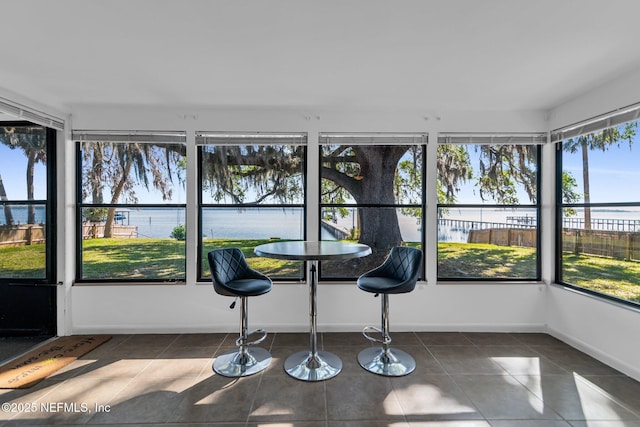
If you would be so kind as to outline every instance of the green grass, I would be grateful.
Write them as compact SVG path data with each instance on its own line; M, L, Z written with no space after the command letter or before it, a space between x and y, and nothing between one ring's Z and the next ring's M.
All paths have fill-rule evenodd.
M82 240L82 252L83 264L82 275L85 280L98 279L158 279L171 280L178 279L185 280L185 242L172 239L161 239L149 238L127 239L102 238Z
M604 257L581 255L565 252L563 256L563 278L565 282L588 289L623 299L640 303L640 262L618 260Z
M463 279L480 278L485 279L498 278L502 279L509 278L525 278L536 279L536 252L534 248L514 247L501 246L490 244L456 243L438 243L438 278L456 278Z
M535 248L507 247L488 244L438 243L438 276L442 278L457 278L461 279L478 278L486 279L497 278L535 278L536 269ZM640 303L640 263L582 254L563 253L563 278L564 282L622 299Z
M45 244L37 244L35 245L5 248L0 248L0 277L5 278L45 278L46 253Z
M166 280L185 279L185 242L172 239L141 238L137 239L89 239L83 241L83 280L115 279L155 279ZM535 278L536 272L535 250L531 248L507 247L488 244L438 243L438 277L452 279ZM619 298L640 303L640 263L601 257L563 253L564 281L572 284ZM206 239L203 243L202 273L204 278L209 276L206 252L218 248L239 247L252 267L274 278L285 278L296 279L301 277L302 262L255 257L253 247L271 240L248 240ZM45 244L10 248L0 248L0 278L44 278Z

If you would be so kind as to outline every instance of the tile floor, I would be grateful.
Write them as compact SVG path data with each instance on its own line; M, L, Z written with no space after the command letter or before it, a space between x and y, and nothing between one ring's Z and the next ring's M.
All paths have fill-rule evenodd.
M291 379L282 368L286 356L308 347L308 334L271 334L263 345L273 353L272 365L262 373L241 379L230 379L214 374L211 367L216 355L232 347L236 334L116 335L108 342L34 387L21 390L0 390L0 402L11 404L0 412L0 426L27 425L159 425L354 427L384 426L499 427L640 427L640 383L545 334L491 333L393 333L394 345L412 354L417 362L416 371L406 377L387 378L368 373L357 364L356 355L368 342L358 333L322 333L318 345L341 356L344 369L336 378L321 382L309 383Z
M50 339L50 337L44 336L36 336L34 337L0 337L0 363L11 359Z

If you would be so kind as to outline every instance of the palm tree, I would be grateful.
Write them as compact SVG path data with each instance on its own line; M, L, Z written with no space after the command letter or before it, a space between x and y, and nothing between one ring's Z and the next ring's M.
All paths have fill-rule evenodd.
M621 142L626 141L631 145L635 136L638 123L637 121L622 125L605 129L597 132L581 135L575 138L568 139L563 142L563 149L572 153L576 153L579 149L582 153L583 173L583 195L585 206L584 210L585 214L585 229L591 229L591 211L589 205L591 201L589 177L589 151L594 150L606 151L614 144L619 146Z
M18 148L23 151L27 160L26 176L27 192L27 200L34 200L34 176L36 163L46 163L47 159L45 129L38 126L22 126L20 127L8 127L0 128L0 142L8 146L13 149ZM29 203L28 208L27 224L33 224L36 222L35 215L35 206ZM13 218L8 205L5 205L5 215L8 224L13 224ZM6 201L6 193L3 185L1 185L0 192L0 196Z
M10 205L6 204L3 204L3 208L6 222L7 225L14 225L15 223ZM2 178L0 174L0 200L4 201L8 200Z

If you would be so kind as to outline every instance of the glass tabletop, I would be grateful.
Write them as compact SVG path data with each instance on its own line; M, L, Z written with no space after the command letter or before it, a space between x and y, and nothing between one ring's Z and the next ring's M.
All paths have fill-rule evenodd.
M371 248L364 244L335 241L278 241L257 246L254 250L255 254L262 257L293 260L321 260L344 259L362 257L371 254Z

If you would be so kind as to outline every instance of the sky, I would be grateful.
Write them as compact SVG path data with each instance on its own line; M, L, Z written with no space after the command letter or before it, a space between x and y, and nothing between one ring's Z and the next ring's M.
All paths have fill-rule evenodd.
M26 178L27 160L23 151L17 148L12 150L4 144L0 144L0 172L8 200L27 200L27 189ZM37 200L46 200L46 167L41 164L36 164L34 171L34 198Z
M636 135L631 148L628 143L621 143L619 148L614 146L605 152L595 150L589 152L589 171L592 202L640 202L640 144L640 135ZM12 150L0 143L0 172L8 198L12 200L27 200L26 179L26 158L21 150L17 149ZM563 169L571 173L577 181L576 193L583 193L582 172L582 156L580 151L574 154L565 152L563 156ZM36 199L46 199L46 184L45 167L41 164L36 164L34 182ZM481 203L473 181L464 186L457 203ZM478 169L477 155L471 150L474 172ZM529 203L528 197L521 191L520 203ZM155 203L162 203L161 197L153 197ZM552 167L555 171L555 165L542 165L542 169ZM177 197L183 200L185 192ZM174 204L184 202L174 200Z
M592 203L607 202L640 202L640 153L640 136L636 135L631 148L628 143L621 143L619 148L614 146L605 152L597 150L589 151L588 155L589 165L589 184ZM582 152L573 153L563 152L563 170L571 173L576 180L577 184L576 193L584 194L583 185L583 179Z
M589 179L591 198L591 203L606 202L640 202L640 149L640 134L635 136L631 146L626 142L621 143L619 147L615 145L611 147L605 152L598 150L592 150L588 152L589 168ZM584 193L583 184L583 168L582 151L575 153L563 152L563 170L570 173L576 179L576 186L573 191L581 195ZM476 178L461 186L461 190L458 194L457 203L479 204L483 203L475 186ZM475 176L479 168L478 154L471 148L469 152ZM528 196L521 187L518 192L520 203L525 204L531 203ZM555 165L548 165L542 164L543 173L548 173L549 168L555 173ZM581 198L580 203L585 200ZM488 201L484 203L494 203Z

